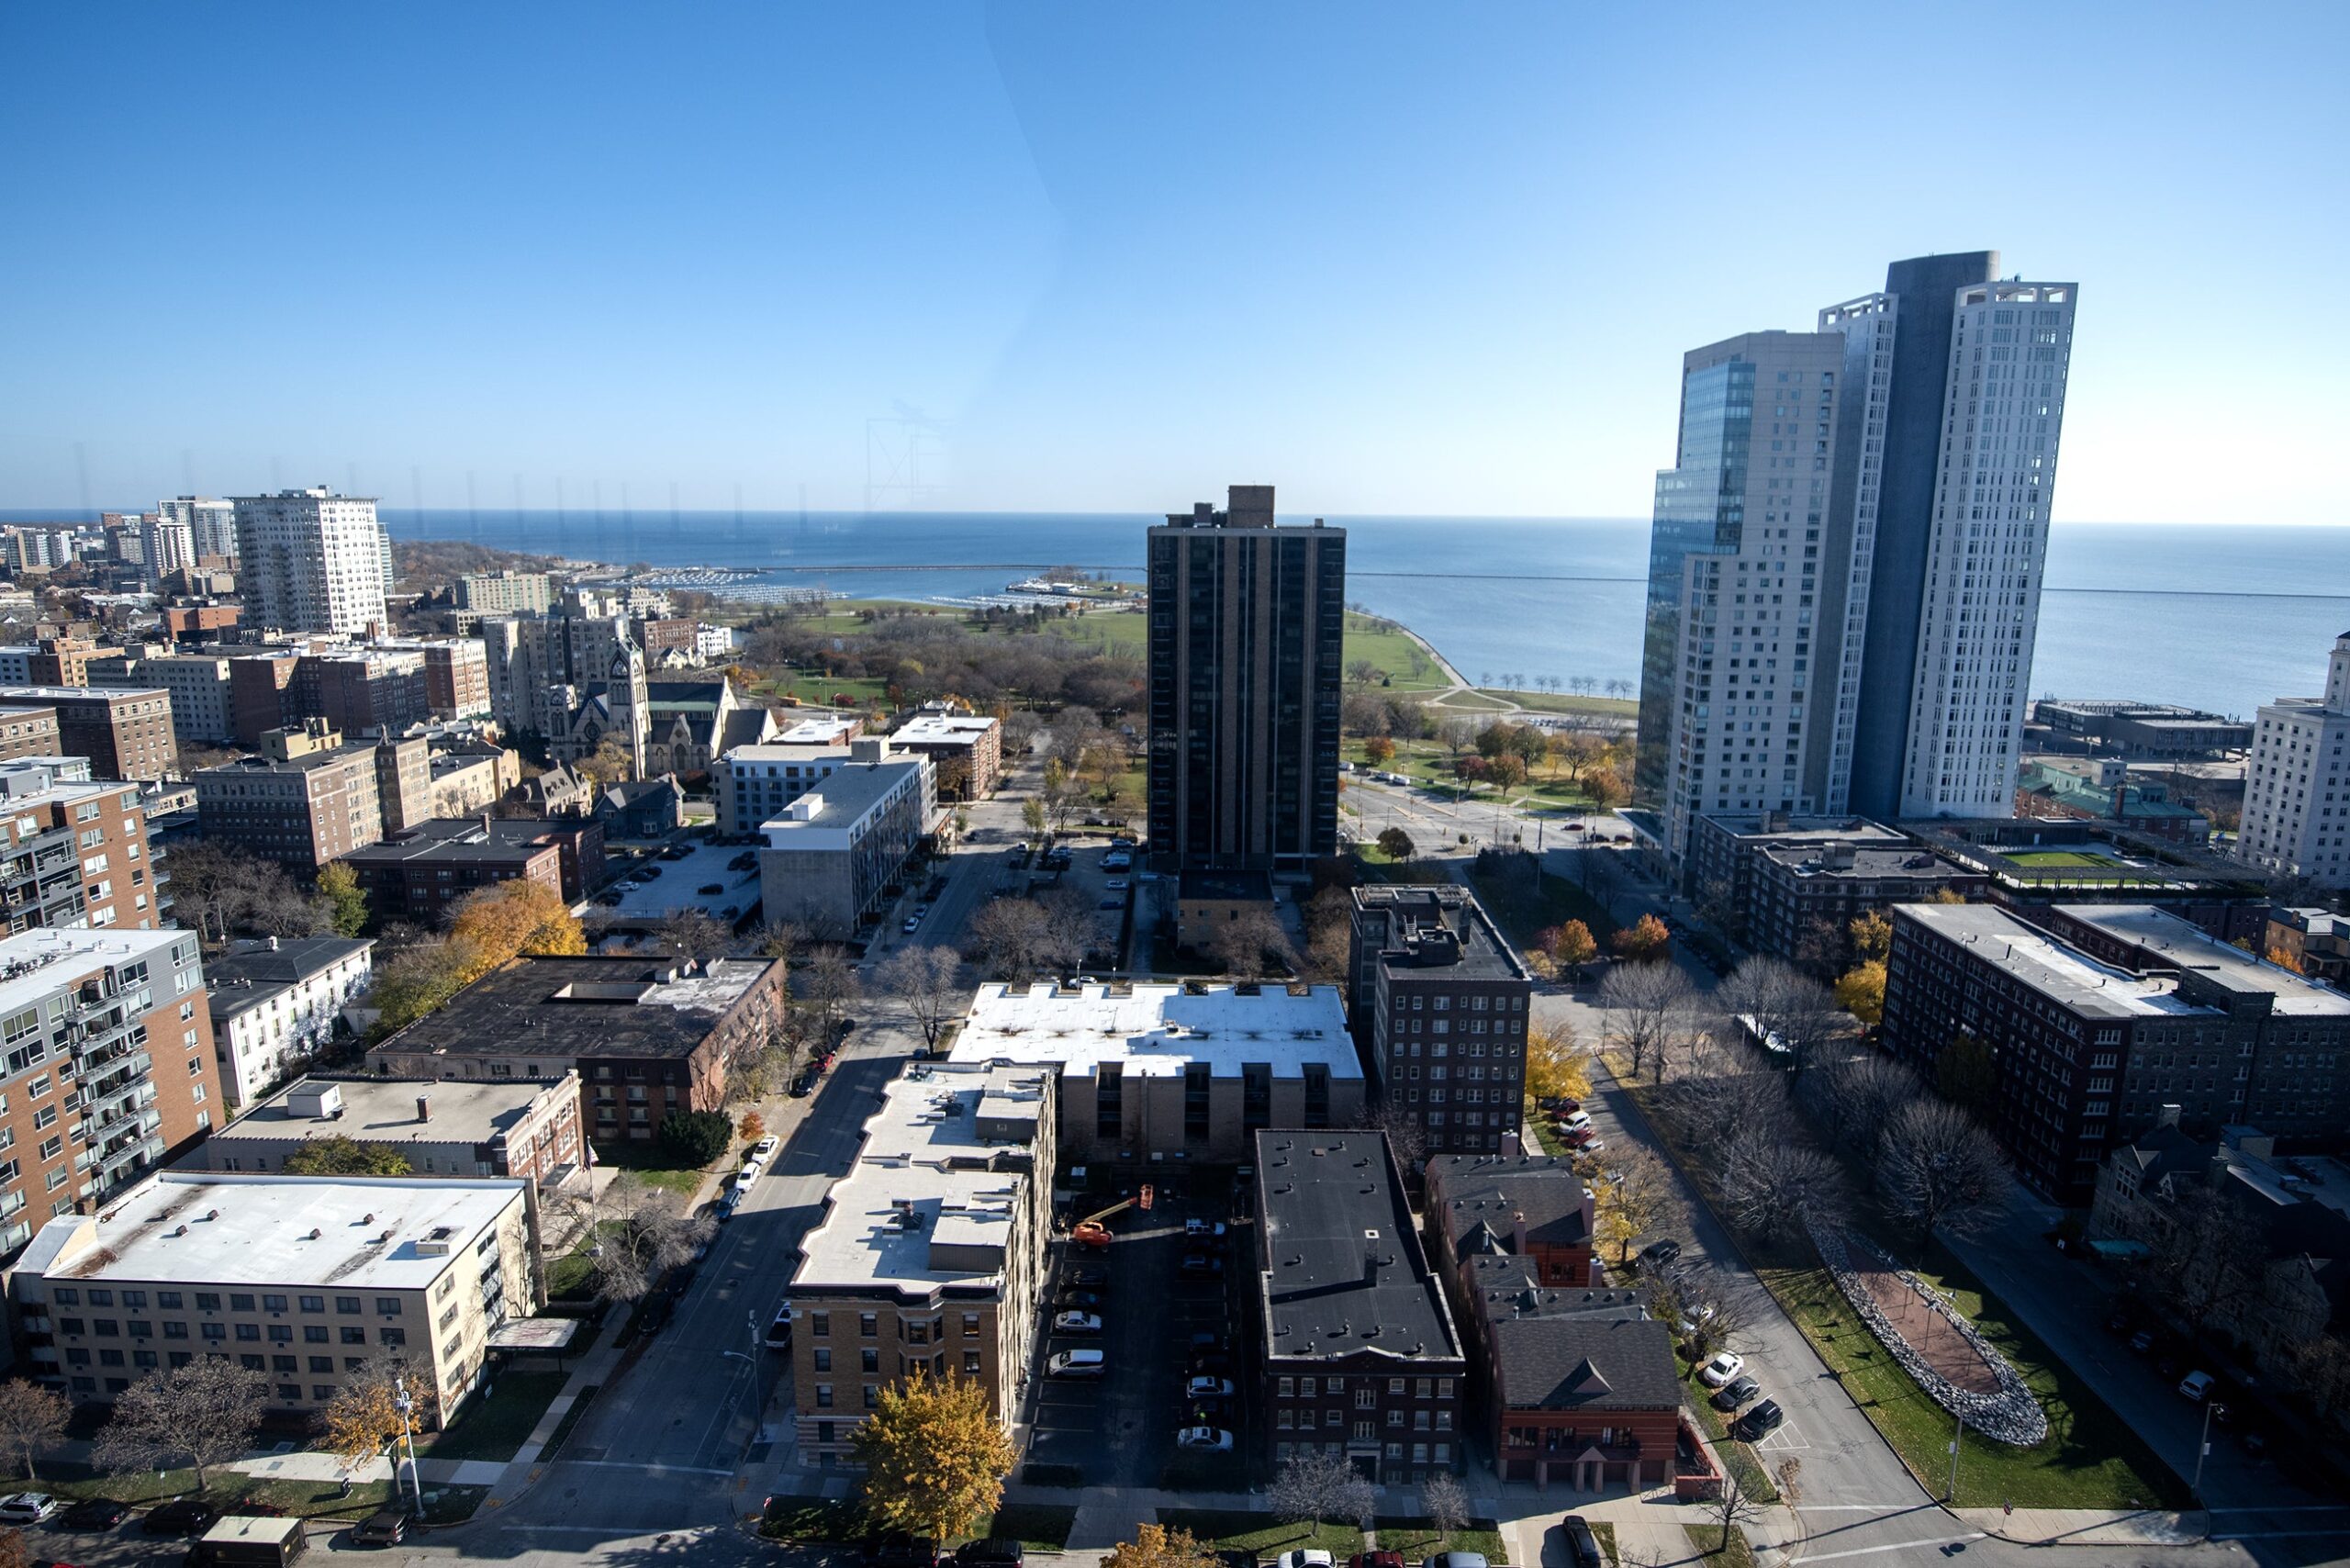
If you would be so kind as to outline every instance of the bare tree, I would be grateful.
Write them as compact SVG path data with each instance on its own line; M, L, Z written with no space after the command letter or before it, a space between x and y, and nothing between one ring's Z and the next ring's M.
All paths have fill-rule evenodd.
M1424 1513L1441 1539L1441 1546L1449 1550L1453 1537L1465 1528L1469 1518L1469 1500L1460 1482L1449 1470L1432 1471L1422 1485L1421 1494Z
M1706 1360L1744 1333L1752 1322L1753 1287L1740 1289L1740 1278L1712 1266L1684 1264L1658 1282L1651 1299L1652 1309L1680 1335L1692 1360Z
M792 988L798 998L815 1012L823 1026L829 1030L836 1025L849 1004L862 996L862 984L846 950L836 945L827 945L816 950L792 979Z
M2169 1204L2168 1224L2152 1246L2147 1270L2151 1289L2191 1328L2199 1331L2216 1320L2224 1320L2239 1306L2260 1298L2266 1288L2269 1252L2266 1238L2224 1194L2210 1187L2196 1186L2178 1196Z
M1827 1135L1832 1147L1850 1148L1866 1167L1874 1168L1885 1128L1900 1107L1924 1097L1925 1090L1910 1069L1887 1057L1870 1055L1832 1063L1807 1076L1799 1089L1817 1123Z
M1799 1079L1815 1056L1830 1041L1849 1032L1849 1016L1837 1004L1830 989L1791 964L1776 958L1760 956L1747 959L1717 991L1717 1001L1723 1013L1741 1024L1758 1043L1783 1061L1790 1073Z
M1747 1493L1735 1468L1724 1466L1725 1473L1718 1491L1703 1506L1708 1518L1719 1526L1721 1537L1717 1551L1727 1551L1731 1530L1758 1521L1762 1516L1762 1506L1758 1499Z
M1375 1493L1371 1484L1342 1456L1314 1447L1283 1462L1267 1491L1267 1500L1276 1516L1288 1520L1317 1523L1368 1523L1375 1505Z
M1607 1021L1608 1037L1628 1054L1633 1078L1645 1071L1661 1081L1663 1064L1670 1050L1686 1035L1694 1019L1695 991L1679 967L1667 963L1611 965L1598 987L1597 1001Z
M950 948L934 945L904 948L878 967L876 978L882 991L904 1005L923 1032L925 1047L935 1048L947 1022L960 1013L969 1001L969 992L961 983L959 957Z
M1385 1134L1399 1168L1416 1184L1424 1171L1428 1155L1427 1134L1419 1117L1404 1105L1382 1098L1377 1104L1366 1104L1359 1117L1358 1126Z
M1840 1224L1846 1211L1841 1169L1833 1159L1788 1137L1781 1126L1760 1124L1743 1127L1723 1146L1717 1169L1720 1198L1725 1215L1737 1228L1773 1241L1801 1234L1807 1222L1815 1218Z
M21 1465L26 1480L37 1479L36 1461L63 1438L72 1410L63 1394L21 1378L0 1382L0 1451Z
M643 1182L630 1172L616 1175L599 1194L564 1201L590 1226L596 1299L622 1305L642 1299L663 1272L686 1261L716 1229L713 1220L688 1213L684 1196Z
M973 915L969 924L972 957L990 972L1015 985L1025 985L1044 963L1047 943L1046 911L1034 900L999 899L987 903Z
M1982 1233L2006 1211L2013 1187L2005 1156L1991 1135L1963 1110L1941 1101L1920 1099L1900 1107L1886 1125L1877 1159L1878 1194L1889 1215L1918 1236L1921 1251L1938 1229L1963 1238Z
M668 913L648 936L649 944L655 950L696 961L722 956L733 935L725 924L698 908L679 908Z
M1270 909L1251 908L1241 912L1238 917L1217 927L1209 946L1211 954L1227 975L1242 980L1261 980L1277 969L1294 970L1295 957L1281 924Z
M266 1374L224 1359L207 1358L172 1370L155 1369L118 1397L110 1421L99 1435L91 1457L100 1469L112 1473L185 1462L195 1470L199 1492L208 1488L208 1472L251 1448L271 1394Z

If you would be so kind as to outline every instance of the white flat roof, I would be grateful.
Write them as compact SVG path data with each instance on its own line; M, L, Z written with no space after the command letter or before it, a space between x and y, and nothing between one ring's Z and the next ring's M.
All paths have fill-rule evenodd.
M862 1144L852 1169L832 1186L822 1219L801 1238L802 1261L792 1280L794 1291L859 1290L888 1284L923 1294L944 1283L988 1282L1000 1276L1002 1254L1011 1244L1015 1209L1038 1173L1004 1159L1005 1168L991 1170L956 1165L1033 1148L981 1138L979 1120L1035 1122L1046 1111L1045 1092L1036 1069L951 1062L920 1065L884 1086L882 1104L864 1125ZM953 1248L995 1249L996 1267L934 1267L933 1243ZM899 1221L901 1202L919 1218L915 1228L906 1229Z
M774 742L766 744L809 745L829 745L841 743L861 722L860 718L824 716L801 719L786 727Z
M971 744L997 725L998 721L991 716L958 714L922 714L910 721L892 733L890 738L893 743Z
M1333 1080L1360 1080L1362 1075L1338 991L1332 986L1315 986L1298 995L1280 984L1268 984L1250 996L1230 984L1210 985L1197 995L1176 984L1057 986L1045 981L1024 988L1003 985L982 986L950 1054L951 1061L1056 1063L1069 1072L1089 1076L1103 1062L1116 1062L1131 1076L1176 1076L1191 1062L1206 1063L1216 1076L1238 1076L1246 1063L1269 1063L1279 1077L1299 1076L1305 1064L1322 1063Z
M285 1177L231 1173L162 1171L104 1206L95 1216L65 1216L45 1225L18 1263L59 1282L76 1280L267 1286L328 1285L348 1290L427 1288L524 1193L520 1179Z
M175 927L158 929L42 927L0 938L0 1017L41 1002L72 979L79 969L119 965L152 958L177 943L194 940L194 934Z

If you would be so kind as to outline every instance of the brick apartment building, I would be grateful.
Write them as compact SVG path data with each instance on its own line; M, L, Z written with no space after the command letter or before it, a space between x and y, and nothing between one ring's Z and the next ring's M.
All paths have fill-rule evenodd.
M887 1390L913 1376L960 1376L979 1385L1007 1431L1017 1418L1046 1279L1057 1119L1051 1074L1011 1065L947 1063L924 1068L884 1084L853 1165L827 1190L822 1218L800 1238L800 1260L785 1298L793 1316L793 1385L800 1462L818 1469L848 1465L854 1432Z
M375 747L364 744L343 745L338 734L315 722L304 728L274 730L262 736L262 754L195 774L202 836L214 842L233 845L274 860L303 876L381 838L383 823Z
M1002 726L994 717L925 709L897 729L889 738L893 748L930 756L935 769L937 798L943 801L965 802L991 797L1002 777Z
M221 1171L282 1172L286 1157L321 1138L339 1137L402 1155L417 1176L520 1176L543 1186L566 1168L584 1169L587 1159L577 1079L568 1072L559 1077L519 1081L409 1081L341 1074L308 1074L252 1107L216 1132L197 1149L206 1169Z
M1498 1152L1519 1123L1531 981L1526 969L1471 891L1457 886L1379 885L1354 889L1350 953L1355 1030L1383 1103L1424 1128L1426 1148L1431 1154Z
M731 1060L759 1047L783 1016L785 965L778 961L729 958L698 964L656 957L520 957L481 979L438 1012L408 1025L368 1049L369 1071L408 1078L525 1080L578 1072L591 1137L650 1139L669 1112L723 1110Z
M39 929L0 938L0 1033L5 1033L6 1056L0 1067L0 1256L13 1251L43 1222L95 1204L208 1132L220 1105L196 935L178 929Z
M55 757L62 754L62 739L55 709L50 706L9 703L0 705L0 761L39 757Z
M6 821L0 823L0 904L5 904L8 932L59 926L154 928L162 924L153 861L140 790L119 781L94 782L87 758L52 756L0 763L0 805L6 805Z
M14 706L40 706L54 709L59 731L59 745L63 754L88 757L98 778L156 781L175 772L178 756L169 692L163 689L113 689L81 686L26 686L0 690L0 699Z
M2245 953L2153 906L2064 904L2015 913L1986 905L1896 907L1885 1004L1885 1045L1933 1079L1941 1057L1964 1034L1989 1046L1997 1074L1988 1119L2031 1187L2074 1207L2089 1204L2108 1149L2153 1127L2166 1105L2177 1105L2189 1131L2255 1123L2307 1148L2340 1148L2350 1108L2350 998Z
M558 897L576 898L565 889L564 843L577 836L577 830L556 831L553 824L524 819L469 818L425 821L343 856L368 896L371 911L436 926L444 921L452 906L479 890L514 880L535 881ZM589 823L586 830L600 839L600 828Z
M232 605L203 605L197 606L166 608L162 612L163 628L173 642L184 644L207 642L213 635L236 628L241 617L241 607Z
M1461 1465L1469 1364L1445 1294L1428 1266L1389 1142L1381 1133L1267 1130L1255 1136L1258 1388L1252 1406L1262 1414L1267 1469L1315 1449L1343 1458L1377 1484L1415 1485L1439 1472L1457 1473Z

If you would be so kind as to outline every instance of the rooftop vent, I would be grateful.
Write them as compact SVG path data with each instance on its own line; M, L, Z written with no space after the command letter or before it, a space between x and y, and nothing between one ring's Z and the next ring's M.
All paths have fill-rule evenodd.
M322 1229L314 1226L308 1234L308 1238L315 1241L322 1238Z
M219 1219L220 1214L217 1207L207 1211L204 1217L208 1221L216 1221Z

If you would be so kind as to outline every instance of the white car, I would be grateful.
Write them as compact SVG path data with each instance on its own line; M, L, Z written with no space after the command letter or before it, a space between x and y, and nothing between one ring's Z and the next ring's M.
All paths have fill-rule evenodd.
M769 1160L781 1146L778 1135L768 1134L755 1142L748 1153L748 1159L763 1164Z
M1128 890L1130 880L1122 877L1114 877L1107 879L1104 884L1105 890L1111 891L1123 891Z
M1557 1120L1557 1126L1561 1132L1571 1134L1583 1130L1591 1126L1591 1118L1587 1112L1579 1109Z
M1698 1378L1707 1387L1719 1388L1732 1381L1743 1371L1744 1363L1742 1356L1725 1350L1715 1357L1699 1370Z
M1058 1314L1053 1320L1054 1332L1075 1335L1097 1335L1102 1332L1102 1318L1097 1314L1080 1311L1069 1311Z
M38 1523L50 1517L58 1507L56 1500L48 1495L28 1492L7 1495L0 1500L0 1522L14 1524Z
M1181 1449L1230 1452L1234 1446L1233 1434L1228 1430L1204 1426L1182 1428L1176 1437L1177 1446Z
M746 1188L755 1183L764 1173L764 1167L757 1159L747 1159L736 1175L735 1183L737 1188Z
M1229 1380L1210 1376L1195 1376L1187 1380L1185 1386L1186 1399L1203 1399L1232 1396L1235 1391L1233 1383Z
M1334 1561L1331 1552L1316 1549L1299 1549L1283 1552L1274 1560L1273 1568L1334 1568Z
M1684 1306L1676 1318L1675 1325L1677 1332L1685 1337L1695 1333L1698 1328L1717 1316L1717 1308L1707 1304L1693 1311Z

